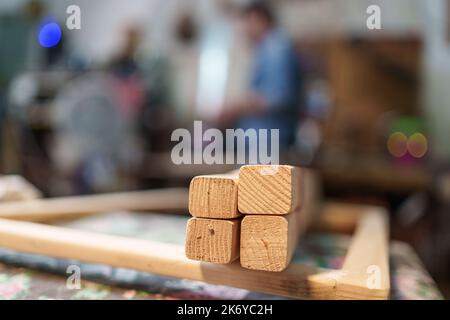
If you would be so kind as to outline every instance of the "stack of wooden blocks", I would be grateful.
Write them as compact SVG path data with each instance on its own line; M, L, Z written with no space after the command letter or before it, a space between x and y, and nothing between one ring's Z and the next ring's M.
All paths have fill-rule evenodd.
M186 246L187 258L208 262L227 264L239 258L242 267L255 270L274 271L282 271L287 267L292 257L300 235L307 227L314 202L312 194L313 188L311 183L304 183L311 179L310 173L298 167L283 165L250 165L241 167L239 171L224 175L197 176L191 181L189 193L189 210L192 216L187 225Z

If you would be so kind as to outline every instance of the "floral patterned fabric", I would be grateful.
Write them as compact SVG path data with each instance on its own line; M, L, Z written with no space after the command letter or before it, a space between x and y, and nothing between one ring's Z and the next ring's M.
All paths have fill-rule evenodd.
M0 299L209 299L284 299L279 297L253 292L247 290L216 285L212 285L201 282L157 276L152 274L127 269L115 268L105 265L82 263L78 261L58 259L45 256L22 253L0 248ZM163 214L140 214L119 212L90 217L63 223L65 227L146 239L183 245L187 217ZM411 248L404 243L392 242L390 255L392 299L443 299L434 283ZM350 240L349 236L330 234L310 234L303 239L297 249L294 260L296 262L318 267L337 269L341 267ZM72 274L68 268L73 265L80 266L81 279L79 288L74 288L70 284Z

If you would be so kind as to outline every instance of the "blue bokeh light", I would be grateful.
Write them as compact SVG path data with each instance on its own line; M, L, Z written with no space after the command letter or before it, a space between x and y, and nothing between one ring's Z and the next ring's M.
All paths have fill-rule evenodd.
M62 36L62 32L60 26L55 22L49 22L42 25L39 31L38 39L41 46L45 48L48 48L56 46L60 41Z

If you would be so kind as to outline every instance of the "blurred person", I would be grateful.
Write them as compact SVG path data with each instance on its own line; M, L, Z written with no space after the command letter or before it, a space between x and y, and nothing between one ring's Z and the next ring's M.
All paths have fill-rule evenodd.
M198 82L192 79L198 79L199 73L199 59L201 52L198 41L198 29L197 22L194 15L188 12L183 12L178 18L173 30L175 40L174 47L170 55L172 73L171 80L174 99L174 106L176 109L176 114L179 122L189 123L192 122L194 115L198 89Z
M135 23L122 28L123 41L117 52L104 68L103 72L90 72L82 74L68 82L59 90L52 105L52 117L55 124L55 136L52 140L51 156L56 165L60 178L58 189L66 189L67 193L86 194L96 192L114 191L136 187L137 174L142 160L142 142L138 131L147 97L147 88L141 66L137 58L137 54L141 44L141 29Z
M295 141L295 136L298 110L301 94L301 78L298 58L293 44L283 31L278 28L273 11L265 2L252 2L242 9L245 34L253 49L253 64L250 75L249 91L247 95L235 102L224 106L223 111L219 118L222 125L245 129L280 129L280 149L285 149L291 146Z
M137 60L137 53L140 46L142 37L140 29L136 26L132 25L125 28L123 32L124 37L122 46L115 57L110 64L108 68L112 73L116 80L117 91L119 94L120 105L125 116L135 119L140 115L143 106L145 102L145 87L141 70Z
M38 68L44 51L39 45L35 38L35 31L39 21L45 12L45 8L41 2L36 0L32 0L27 2L21 7L19 11L0 15L0 38L2 41L0 48L0 124L6 114L7 96L7 92L12 81L17 74L28 69Z
M125 78L130 76L136 73L139 69L138 64L136 60L136 55L140 45L142 37L140 29L137 26L131 25L124 28L123 33L123 43L119 50L117 54L111 63L110 67L114 73L121 77Z

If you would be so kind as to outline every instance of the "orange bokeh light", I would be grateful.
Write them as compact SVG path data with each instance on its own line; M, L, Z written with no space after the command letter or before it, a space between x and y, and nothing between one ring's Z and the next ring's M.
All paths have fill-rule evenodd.
M393 132L388 139L387 144L387 148L390 153L394 156L396 157L400 157L404 156L407 152L408 151L407 146L408 139L405 134L404 134L400 132Z
M428 142L426 137L421 133L416 133L412 135L411 135L407 142L407 149L410 154L415 158L419 158L423 157L426 153L428 149Z

